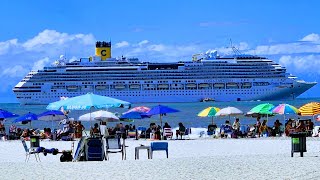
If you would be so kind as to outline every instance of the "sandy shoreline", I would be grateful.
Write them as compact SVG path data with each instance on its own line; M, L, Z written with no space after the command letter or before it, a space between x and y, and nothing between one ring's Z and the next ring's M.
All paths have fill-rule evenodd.
M169 141L169 159L165 159L165 152L155 152L154 159L148 160L145 150L140 152L140 160L134 160L134 148L140 144L150 145L150 141L146 140L127 140L127 160L123 161L121 159L120 154L111 154L110 161L96 162L87 162L59 163L60 154L56 156L50 155L44 156L41 154L41 163L36 163L34 157L30 157L30 162L26 163L24 161L25 156L22 145L20 141L5 141L0 142L0 162L2 165L2 179L89 179L168 179L184 178L185 179L291 179L317 179L320 175L320 171L318 171L320 163L320 143L319 138L307 138L307 151L303 158L299 157L299 153L295 153L293 158L290 156L291 146L290 138L258 138L254 139L208 139L186 140L173 140ZM61 149L70 149L71 143L67 142L41 141L41 146L48 147L55 147Z

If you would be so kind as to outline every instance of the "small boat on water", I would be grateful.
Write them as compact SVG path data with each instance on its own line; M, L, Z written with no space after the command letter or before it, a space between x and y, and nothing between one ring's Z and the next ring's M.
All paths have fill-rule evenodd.
M203 100L202 98L200 102L207 102L214 101L214 99L212 98L203 98Z

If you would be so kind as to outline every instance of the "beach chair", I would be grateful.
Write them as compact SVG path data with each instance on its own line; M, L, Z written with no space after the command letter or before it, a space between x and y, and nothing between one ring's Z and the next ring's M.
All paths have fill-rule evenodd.
M128 131L128 137L131 138L135 138L136 136L136 131L134 130L130 131Z
M125 160L126 158L126 149L125 142L124 138L122 144L121 142L121 138L120 136L112 137L113 136L108 136L106 139L106 160L109 160L109 153L121 153L122 155L122 160Z
M190 135L191 133L191 128L186 128L185 133L184 131L184 135L183 133L181 137L183 137L183 139L187 139L186 138L190 139L189 133Z
M22 138L21 141L23 145L24 149L26 153L26 157L25 162L28 162L31 155L34 154L35 156L35 158L37 162L41 162L39 155L39 152L37 152L37 148L28 148L25 140Z
M141 138L147 138L146 133L146 129L147 131L146 127L143 127L139 126L137 130L138 130L138 137Z
M103 143L101 138L89 138L86 140L85 147L85 156L87 161L103 161L104 159L104 148Z
M163 131L163 135L164 139L168 139L168 138L172 139L173 135L172 129L170 128L164 128Z
M151 152L150 156L152 160L153 155L153 151L166 151L167 159L168 157L168 142L151 142Z

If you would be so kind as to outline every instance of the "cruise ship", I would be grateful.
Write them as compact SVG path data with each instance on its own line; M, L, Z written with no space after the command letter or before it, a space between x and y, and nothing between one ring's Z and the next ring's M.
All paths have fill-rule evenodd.
M169 63L142 62L135 58L111 58L111 42L106 42L96 42L95 55L87 58L82 58L72 62L68 62L62 57L58 60L54 62L52 66L44 68L40 70L33 70L26 75L13 89L18 101L22 104L47 104L61 99L61 97L73 97L91 92L97 94L116 98L134 103L149 102L198 102L204 99L210 99L216 101L241 101L264 100L279 100L294 99L315 85L317 82L306 82L286 72L286 68L273 61L263 57L250 55L236 54L225 56L219 56L216 51L209 51L205 53L192 55L192 60Z

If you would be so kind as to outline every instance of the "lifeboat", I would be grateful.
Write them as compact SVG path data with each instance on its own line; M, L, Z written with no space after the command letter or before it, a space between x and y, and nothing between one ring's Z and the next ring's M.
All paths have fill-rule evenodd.
M218 88L223 87L226 85L223 83L216 83L215 82L214 87Z
M242 86L248 87L252 86L251 83L247 82L245 82L245 84L244 82Z
M118 84L120 85L115 85L115 89L124 89L125 87L125 85L122 85Z
M210 87L208 86L210 85L206 83L203 83L199 84L199 87L204 88Z
M144 84L143 87L146 88L154 88L156 86L153 84Z
M227 83L227 87L238 87L238 84L236 83Z
M65 88L69 91L74 91L78 89L78 86L74 85L70 85Z
M158 88L168 88L170 86L167 84L160 84L159 83Z
M193 88L197 87L197 85L193 83L190 83L185 86L189 88Z
M96 89L99 90L103 90L107 88L107 86L105 85L96 85Z
M131 89L139 89L140 87L140 85L136 84L132 84L128 87Z

